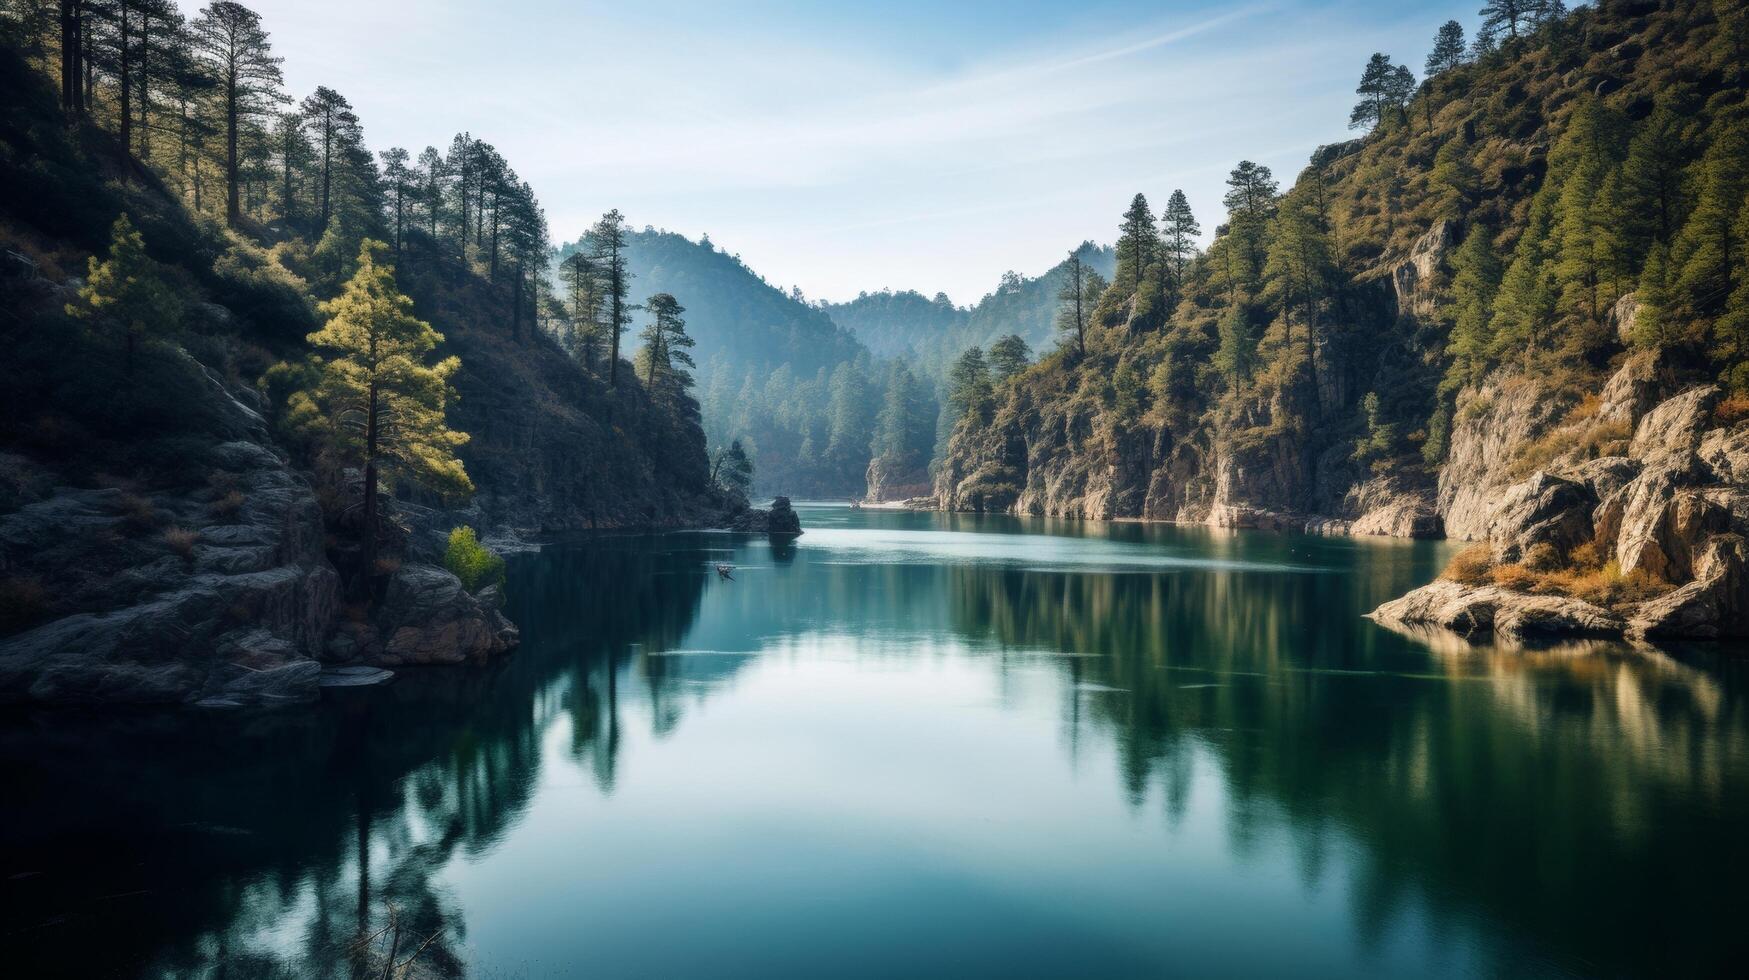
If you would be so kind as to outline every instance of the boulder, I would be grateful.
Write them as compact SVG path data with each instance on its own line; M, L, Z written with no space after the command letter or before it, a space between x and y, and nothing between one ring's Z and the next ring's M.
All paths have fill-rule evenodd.
M1605 315L1605 327L1614 332L1620 342L1625 346L1631 346L1641 305L1635 293L1629 293L1620 297Z
M776 496L773 501L769 512L768 533L776 535L798 535L802 533L799 517L792 508L789 498L784 496Z
M1628 455L1647 461L1669 453L1693 453L1700 448L1701 438L1722 391L1716 386L1708 385L1688 390L1657 405L1639 419Z
M1435 626L1472 639L1490 633L1512 640L1531 640L1564 636L1614 637L1622 635L1626 624L1610 611L1571 597L1517 593L1492 585L1470 586L1443 578L1378 607L1368 617L1385 624L1404 627Z
M375 616L373 641L365 647L364 657L371 665L389 667L407 665L478 663L515 646L519 638L516 627L464 587L458 578L446 570L432 565L405 564L390 578L382 604Z
M1563 557L1574 548L1591 539L1593 531L1591 514L1596 500L1584 484L1540 471L1525 481L1508 487L1501 495L1490 516L1487 532L1496 562L1507 563L1522 561L1532 548L1540 544L1549 544Z
M1675 383L1673 372L1660 354L1650 351L1640 351L1628 356L1600 391L1600 407L1596 418L1608 422L1632 423L1647 413L1668 395Z
M1721 534L1708 539L1696 563L1694 579L1672 592L1642 604L1632 617L1631 628L1633 635L1650 638L1749 638L1749 546L1741 535Z
M1698 472L1692 454L1674 464L1648 468L1616 494L1602 510L1602 527L1614 531L1615 558L1624 574L1640 571L1673 583L1684 581L1692 574L1692 555L1699 544L1711 533L1729 528L1730 514L1704 493L1691 486Z

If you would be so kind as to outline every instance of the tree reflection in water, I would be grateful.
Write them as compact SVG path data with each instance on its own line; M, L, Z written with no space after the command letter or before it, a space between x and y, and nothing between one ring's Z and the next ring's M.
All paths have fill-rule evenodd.
M17 976L61 972L189 977L374 976L381 962L355 951L396 910L408 943L437 933L411 973L454 977L467 971L468 917L444 877L457 858L480 859L511 834L536 797L548 731L602 795L616 792L630 706L657 738L680 731L694 704L732 694L737 676L828 636L871 663L972 657L1003 700L1042 668L1053 672L1068 764L1114 751L1127 804L1177 827L1210 777L1222 788L1227 846L1242 862L1285 839L1306 892L1317 891L1341 860L1358 944L1380 943L1404 908L1422 907L1427 928L1470 937L1489 971L1548 957L1624 970L1714 971L1740 950L1723 870L1749 866L1737 827L1749 808L1742 664L1715 650L1648 653L1606 645L1513 651L1382 630L1359 615L1437 568L1439 548L1125 526L1029 525L1078 538L996 540L1023 525L986 519L876 514L855 518L884 533L861 538L826 521L798 544L707 534L604 537L513 561L510 615L524 626L525 649L488 669L407 671L385 690L339 691L320 705L257 715L19 713L0 719L0 772L12 797L0 836L3 910ZM735 583L716 583L710 564L725 559L739 566Z

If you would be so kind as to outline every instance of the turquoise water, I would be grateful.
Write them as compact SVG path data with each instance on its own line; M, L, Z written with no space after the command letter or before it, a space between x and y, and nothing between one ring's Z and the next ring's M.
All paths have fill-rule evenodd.
M412 940L436 934L409 972L435 976L1326 976L1707 974L1740 965L1749 759L1743 660L1711 648L1650 653L1601 644L1522 652L1399 635L1360 618L1364 611L1437 573L1449 545L802 507L807 533L791 546L745 536L697 533L595 537L513 560L510 593L526 645L492 668L406 672L386 689L338 691L321 705L261 715L11 713L0 717L0 768L10 796L0 834L1 941L24 974L215 976L359 976L354 944L395 919Z

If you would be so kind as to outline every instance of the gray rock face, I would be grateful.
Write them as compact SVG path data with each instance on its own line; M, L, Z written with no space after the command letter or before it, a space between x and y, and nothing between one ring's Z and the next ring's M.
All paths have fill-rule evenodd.
M1674 585L1674 590L1606 616L1632 621L1627 631L1639 637L1749 637L1749 586L1744 539L1749 530L1749 427L1715 428L1714 408L1721 394L1716 386L1697 386L1651 404L1650 393L1675 387L1647 367L1649 361L1630 359L1609 382L1598 415L1615 424L1633 423L1633 437L1625 455L1575 461L1569 452L1526 480L1498 491L1485 528L1496 562L1521 562L1537 544L1548 543L1561 558L1581 544L1593 541L1623 574ZM1508 610L1517 632L1534 629L1585 634L1614 629L1581 608L1545 604L1554 597L1517 595L1493 586L1469 587L1443 580L1379 608L1377 618L1473 633L1482 621Z
M1749 636L1749 546L1741 535L1721 534L1710 539L1695 566L1695 578L1671 593L1642 605L1634 615L1631 626L1636 635L1650 638L1671 637L1704 638Z
M486 601L468 592L456 575L433 565L409 564L399 569L391 578L383 601L367 631L350 630L341 646L330 650L356 656L377 667L479 663L518 644L518 630Z
M1511 471L1522 449L1554 428L1571 403L1546 391L1542 386L1520 377L1495 378L1459 401L1458 421L1453 430L1447 460L1439 475L1437 503L1448 537L1464 540L1486 539L1495 503L1503 489L1516 481Z
M0 519L0 568L40 581L65 614L0 641L0 699L48 702L209 702L217 704L279 703L314 698L319 667L314 658L321 649L336 609L338 577L324 557L322 516L312 489L265 446L247 438L219 444L207 453L215 480L234 488L223 501L208 487L130 496L119 490L63 488ZM250 428L254 413L226 395L242 430ZM219 397L223 390L190 396Z
M1530 478L1505 490L1490 514L1487 532L1497 562L1509 563L1522 561L1536 545L1548 544L1563 556L1592 536L1591 513L1595 500L1584 484L1540 472Z

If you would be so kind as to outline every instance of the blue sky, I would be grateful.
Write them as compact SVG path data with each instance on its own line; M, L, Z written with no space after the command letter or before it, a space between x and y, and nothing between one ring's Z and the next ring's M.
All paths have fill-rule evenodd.
M546 0L256 0L296 96L324 83L343 92L359 110L371 147L441 145L463 128L495 144L537 191L558 240L572 239L604 210L618 206L633 223L710 237L774 282L834 301L885 287L947 292L958 303L974 302L1009 268L1036 275L1085 238L1109 242L1130 195L1141 190L1157 206L1182 186L1208 232L1219 222L1223 175L1242 157L1271 165L1286 183L1318 144L1344 139L1356 78L1371 52L1386 51L1418 72L1436 27L1450 17L1472 28L1478 1L1175 3L1099 0L1051 4L1019 0L860 2L632 0L610 3Z

